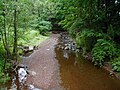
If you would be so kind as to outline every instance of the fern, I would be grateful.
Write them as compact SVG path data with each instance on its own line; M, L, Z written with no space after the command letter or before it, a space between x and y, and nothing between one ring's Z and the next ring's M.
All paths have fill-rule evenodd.
M118 58L117 59L117 60L112 63L112 67L114 71L116 71L120 73L120 57Z
M77 48L82 48L83 50L84 55L86 51L91 51L93 47L96 42L96 33L94 31L86 29L83 29L83 31L79 32L76 37L76 42Z
M112 60L113 58L114 57L115 57L117 53L116 54L117 49L114 43L110 41L108 41L104 39L98 39L97 42L92 50L92 55L93 59L92 57L92 63L93 61L95 65L97 65L102 66L105 61L108 60Z

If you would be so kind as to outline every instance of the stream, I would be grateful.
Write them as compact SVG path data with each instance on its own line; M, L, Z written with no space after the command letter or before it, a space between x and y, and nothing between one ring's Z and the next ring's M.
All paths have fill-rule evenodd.
M56 59L59 60L61 75L62 82L62 86L64 86L66 90L120 90L120 79L119 81L116 77L112 76L109 75L109 74L110 73L105 70L101 68L96 67L89 61L83 57L81 53L78 53L73 50L66 50L62 48L64 47L66 43L70 42L68 38L68 36L64 35L60 38L59 39L58 44L56 48L55 49L56 55ZM66 36L67 38L67 39L65 38Z
M81 53L75 51L75 47L74 43L66 33L62 33L61 36L62 37L59 37L58 43L55 47L56 58L59 62L60 66L60 74L62 82L61 85L67 90L120 90L120 79L119 81L116 77L112 76L109 75L109 72L101 68L96 67L89 61L83 57ZM29 89L27 85L22 86L19 81L19 75L15 75L14 72L11 76L12 79L7 84L2 86L3 89L0 89L1 90L41 90L39 89ZM25 63L29 64L29 57L24 57L25 61L26 59ZM32 85L31 86L32 88ZM11 89L12 88L14 89Z

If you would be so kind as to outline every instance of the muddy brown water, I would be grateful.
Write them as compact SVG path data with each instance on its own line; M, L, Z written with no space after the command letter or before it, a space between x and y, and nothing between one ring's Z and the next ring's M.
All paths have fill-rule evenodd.
M56 58L59 62L60 66L60 70L62 82L62 86L64 86L66 90L120 90L120 79L119 81L116 77L112 76L109 75L109 72L101 68L96 67L89 61L84 58L81 53L80 53L73 51L69 50L65 50L62 48L56 47L55 50L56 54ZM69 43L70 41L69 36L65 33L63 33L59 39L58 42L58 46L64 47L66 43ZM64 37L68 37L67 39Z
M120 80L117 79L117 78L110 76L108 75L110 74L103 69L96 67L90 62L82 57L82 55L78 53L76 55L75 52L68 52L64 50L56 48L55 50L56 54L56 59L58 59L60 64L61 78L63 82L62 83L63 86L68 90L120 90ZM68 54L68 58L65 58L64 56L64 52L67 52Z

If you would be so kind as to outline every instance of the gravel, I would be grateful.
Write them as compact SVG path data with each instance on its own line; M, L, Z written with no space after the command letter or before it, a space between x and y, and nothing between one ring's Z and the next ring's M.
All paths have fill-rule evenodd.
M55 59L55 53L54 49L56 44L57 44L57 39L58 41L59 34L52 34L51 37L42 43L41 44L39 49L34 51L33 54L29 56L26 60L29 60L29 63L27 62L29 69L29 71L31 71L30 75L28 75L27 82L28 85L34 85L34 86L43 90L64 90L62 86L60 85L61 83L60 75L60 71L59 66L60 66L58 62L59 61ZM25 63L25 58L24 61Z

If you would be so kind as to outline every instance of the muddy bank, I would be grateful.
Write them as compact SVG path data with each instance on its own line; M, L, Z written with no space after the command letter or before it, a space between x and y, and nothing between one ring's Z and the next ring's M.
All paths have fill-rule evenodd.
M30 75L28 75L27 81L27 85L33 85L38 88L44 90L63 90L63 89L60 85L61 82L60 77L59 64L57 60L55 58L56 54L55 56L54 46L58 43L57 42L59 35L60 34L53 34L51 37L41 44L39 49L34 51L33 54L26 58L24 58L23 63L27 64L29 68Z
M110 76L114 76L120 80L120 74L116 72L115 73L112 69L112 65L109 63L105 63L103 67L102 68L106 70L109 74Z

